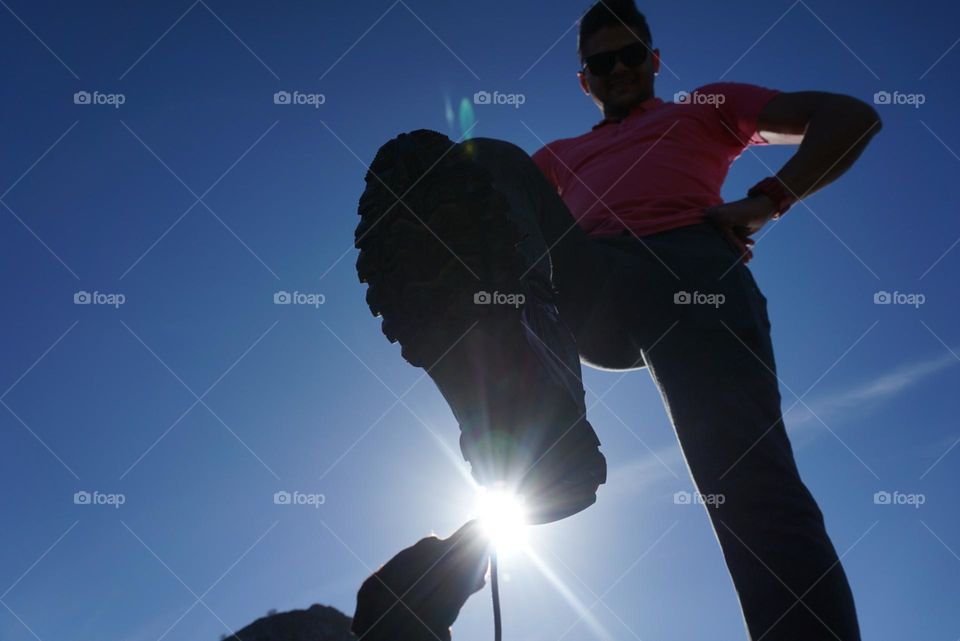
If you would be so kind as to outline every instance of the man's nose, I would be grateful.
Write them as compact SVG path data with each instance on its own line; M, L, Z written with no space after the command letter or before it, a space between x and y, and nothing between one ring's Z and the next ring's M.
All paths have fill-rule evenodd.
M608 75L611 76L619 76L628 73L632 72L632 69L624 64L618 55L616 59L614 67Z

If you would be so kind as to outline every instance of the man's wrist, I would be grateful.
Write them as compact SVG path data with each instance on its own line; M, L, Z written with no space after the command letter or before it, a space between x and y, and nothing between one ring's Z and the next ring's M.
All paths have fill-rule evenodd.
M748 197L758 200L768 207L769 213L766 218L767 221L779 218L778 205L771 197L761 193L756 194Z
M774 212L772 217L774 220L778 219L789 210L793 203L797 200L780 179L775 176L770 176L762 180L748 190L747 197L764 196L772 203Z

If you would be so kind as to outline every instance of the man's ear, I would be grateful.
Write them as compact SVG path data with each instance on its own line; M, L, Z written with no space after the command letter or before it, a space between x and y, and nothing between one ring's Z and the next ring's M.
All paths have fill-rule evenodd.
M578 71L577 75L579 82L581 88L586 95L591 95L590 88L585 75L582 71Z
M658 48L654 48L652 53L653 53L652 59L653 65L653 70L655 74L659 73L661 64L660 57L660 52Z

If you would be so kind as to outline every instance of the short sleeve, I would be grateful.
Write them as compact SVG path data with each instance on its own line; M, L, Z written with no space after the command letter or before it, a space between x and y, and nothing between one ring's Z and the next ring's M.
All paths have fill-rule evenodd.
M549 145L546 145L533 154L531 158L550 183L559 192L559 182L555 170L555 161L554 152L549 149Z
M715 106L722 127L744 147L770 144L759 134L758 127L759 117L763 109L772 98L782 92L779 90L746 83L727 82L707 84L697 89L695 93L712 97L712 102Z

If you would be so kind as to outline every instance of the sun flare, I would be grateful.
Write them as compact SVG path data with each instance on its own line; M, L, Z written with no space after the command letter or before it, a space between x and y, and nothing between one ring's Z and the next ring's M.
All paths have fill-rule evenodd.
M524 547L527 540L528 527L525 508L522 497L504 490L481 488L479 493L477 514L484 532L499 551L511 551Z

